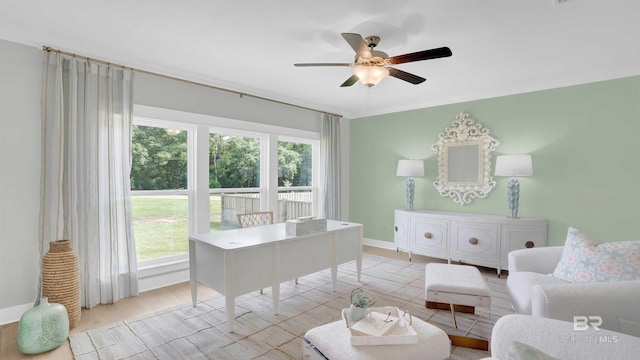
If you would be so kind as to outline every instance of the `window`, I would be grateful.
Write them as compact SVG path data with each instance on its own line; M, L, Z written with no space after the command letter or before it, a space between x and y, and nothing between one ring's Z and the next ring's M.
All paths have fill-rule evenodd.
M164 125L153 124L138 120L133 127L131 180L133 229L136 242L136 252L138 261L142 261L187 253L188 247L188 231L189 227L188 206L188 155L189 149L188 130Z
M291 218L316 214L317 160L319 149L319 134L269 125L217 118L204 115L140 106L135 107L131 180L134 233L139 266L151 268L187 260L189 234L210 231L220 231L237 227L237 213L261 211L274 211L274 221L281 222ZM219 123L225 127L213 126Z
M313 215L314 196L313 191L313 164L312 147L311 143L305 143L294 141L279 141L278 146L278 205L280 217L279 222L300 217Z
M279 141L278 152L278 186L287 187L303 187L312 186L312 159L311 144L305 143Z
M209 134L209 178L210 200L210 225L211 231L225 230L238 227L237 214L260 211L261 205L260 171L262 142L260 137L236 135L213 132Z

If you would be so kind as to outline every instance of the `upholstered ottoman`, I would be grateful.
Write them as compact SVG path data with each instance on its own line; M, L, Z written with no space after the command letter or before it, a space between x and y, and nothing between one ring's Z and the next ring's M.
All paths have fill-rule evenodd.
M352 346L349 339L345 321L341 320L311 329L307 332L302 340L302 351L304 360L384 360L390 359L407 360L411 359L440 360L450 358L451 343L446 333L440 329L413 316L412 326L418 335L418 344L384 345Z
M430 309L445 309L451 311L454 326L457 330L457 324L455 316L455 311L467 313L475 313L475 307L480 307L490 309L491 305L491 293L483 277L477 268L473 266L435 263L428 263L425 268L425 306ZM488 341L484 340L469 342L467 337L450 336L454 345L472 347L488 351Z
M448 309L448 304L463 305L471 307L479 307L490 308L491 302L491 293L483 277L477 268L473 266L435 263L428 263L425 268L425 298L427 302L427 308L432 307L437 308L437 304L428 304L431 302L435 303L446 304Z

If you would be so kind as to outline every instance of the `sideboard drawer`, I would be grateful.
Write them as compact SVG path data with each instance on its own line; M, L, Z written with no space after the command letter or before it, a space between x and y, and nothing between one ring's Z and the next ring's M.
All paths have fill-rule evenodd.
M503 225L501 239L502 246L501 255L502 267L508 270L508 253L515 250L537 247L547 247L547 228L539 226L513 225Z
M419 218L415 218L413 222L413 230L411 235L412 248L421 251L426 251L430 253L445 256L447 255L448 223L447 221L443 221Z
M464 261L473 259L478 260L483 260L491 262L498 262L500 250L499 235L500 224L490 224L452 221L451 228L452 246L450 250L450 255L452 260L457 260Z
M397 248L408 249L408 232L410 216L403 214L398 214L395 216L394 231L394 242Z

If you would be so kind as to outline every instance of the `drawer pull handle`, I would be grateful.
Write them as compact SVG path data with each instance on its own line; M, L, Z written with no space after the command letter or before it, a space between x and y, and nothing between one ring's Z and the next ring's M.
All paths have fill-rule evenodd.
M525 243L525 247L528 248L533 248L535 245L536 244L532 241L528 241Z
M398 227L396 226L394 228L396 233L397 231L398 233Z
M429 232L426 232L424 235L425 238L430 239L434 236Z
M478 244L479 240L477 238L473 237L469 239L469 243L473 245L474 245Z

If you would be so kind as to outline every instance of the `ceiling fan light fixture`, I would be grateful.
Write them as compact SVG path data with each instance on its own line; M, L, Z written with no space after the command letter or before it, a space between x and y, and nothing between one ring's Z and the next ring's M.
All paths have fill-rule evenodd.
M361 83L369 87L376 85L384 78L389 75L389 71L386 68L378 66L357 66L354 70L354 75L357 76Z

